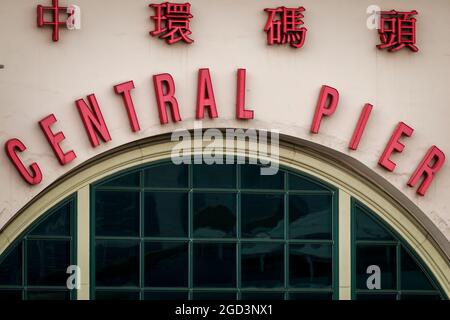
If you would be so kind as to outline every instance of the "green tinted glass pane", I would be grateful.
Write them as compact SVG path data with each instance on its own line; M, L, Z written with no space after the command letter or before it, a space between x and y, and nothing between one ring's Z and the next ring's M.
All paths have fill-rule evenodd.
M195 193L193 199L194 216L193 219L194 237L213 238L234 237L236 233L236 195L232 193Z
M283 287L284 279L284 246L276 243L243 243L241 251L242 258L242 269L241 273L242 285L244 287Z
M423 301L436 300L440 300L442 299L440 295L436 293L434 294L429 294L411 293L402 293L401 296L401 300L412 300Z
M0 259L0 286L7 285L22 285L22 243L17 244L9 253L3 255Z
M289 174L289 188L290 190L301 191L327 191L329 190L320 184L316 183L309 179L300 175Z
M136 172L128 173L108 180L101 184L99 185L102 187L139 187L140 183L140 175L139 171Z
M1 289L0 292L0 301L15 301L22 300L22 291L20 290L11 290Z
M96 208L96 219L95 223L97 236L139 236L139 192L127 192L123 191L119 192L115 191L97 191L95 196Z
M188 237L188 193L168 192L145 192L145 199L144 209L145 219L145 237Z
M236 287L236 244L214 243L194 243L193 269L194 283L194 287Z
M95 299L98 300L131 300L135 301L140 299L140 295L139 292L131 291L109 291L97 290L95 294Z
M434 287L425 273L413 257L403 248L401 250L401 290L434 290Z
M164 164L153 166L149 168L144 171L145 179L145 187L160 188L188 188L188 165L177 165L170 163L167 164Z
M28 284L38 286L61 286L66 287L67 275L66 271L68 266L71 265L70 252L70 241L62 240L27 240L27 264Z
M262 292L264 291L258 292L247 292L247 291L241 293L241 300L284 300L284 293L282 292Z
M241 188L246 189L284 189L284 173L280 170L274 175L261 175L261 166L255 165L245 164L247 165L241 165Z
M144 300L167 300L165 301L174 300L188 300L188 292L186 291L146 291L144 294Z
M289 262L289 285L292 287L299 287L306 288L310 287L315 288L330 287L332 284L332 245L316 244L291 244L289 248L290 253Z
M290 231L289 235L291 239L321 239L332 240L332 196L331 195L289 195L289 221Z
M27 300L70 300L70 292L68 291L29 291L25 294L27 294Z
M70 231L71 209L71 205L72 204L68 203L57 210L40 223L31 231L30 235L51 236L70 236L71 232Z
M144 269L145 267L145 287L184 287L188 285L188 244L185 242L147 242L145 245Z
M266 238L284 238L284 195L245 194L242 194L241 199L241 223L242 237L247 238L251 237Z
M358 289L369 289L367 285L367 279L374 273L367 273L368 266L377 266L380 268L381 280L381 289L396 289L396 246L392 245L357 245L356 254L356 284Z
M356 240L377 240L381 241L386 240L395 240L392 236L383 225L382 225L377 221L368 213L364 209L359 206L355 206L356 212Z
M234 292L194 292L193 295L193 300L236 300L236 293Z
M193 165L193 178L194 188L236 188L236 166L231 164L214 164L212 165L202 164L200 165Z
M334 299L332 293L327 293L307 292L298 293L296 292L290 292L289 295L289 300L316 300L321 301L330 300Z
M375 292L373 293L358 293L356 297L356 300L397 300L397 296L396 294L388 293L381 293Z
M131 240L96 240L96 286L139 286L139 242Z

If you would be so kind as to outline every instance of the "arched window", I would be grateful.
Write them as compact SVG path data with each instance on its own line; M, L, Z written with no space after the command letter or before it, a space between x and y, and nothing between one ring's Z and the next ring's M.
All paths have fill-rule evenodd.
M377 214L356 199L348 189L334 186L308 174L283 166L276 175L263 176L259 165L248 164L232 165L175 165L168 161L158 161L139 166L131 166L118 173L89 181L74 195L69 197L44 214L33 213L40 217L24 229L19 229L29 217L18 221L12 230L26 230L0 234L12 241L0 254L0 299L75 299L81 296L91 299L139 299L146 300L175 299L277 299L324 300L349 298L356 299L448 299L438 280L439 272L434 276L412 248L401 236ZM67 267L77 264L77 259L81 266L81 286L78 291L67 288Z
M76 299L76 290L68 290L67 280L70 275L65 272L70 265L76 265L75 244L76 213L75 206L75 198L74 195L46 213L20 236L12 244L0 257L0 300L61 300Z
M354 258L353 273L353 298L360 300L441 300L444 296L435 281L425 267L396 233L379 220L373 212L357 201L353 201L352 213L353 217L353 252Z
M168 163L160 163L114 177L93 186L91 197L93 236L92 241L95 257L92 261L92 274L91 297L98 299L124 298L137 299L299 299L305 298L330 299L336 294L337 280L336 266L337 242L336 224L337 212L337 199L335 190L310 178L283 170L272 176L262 176L258 165L175 165Z

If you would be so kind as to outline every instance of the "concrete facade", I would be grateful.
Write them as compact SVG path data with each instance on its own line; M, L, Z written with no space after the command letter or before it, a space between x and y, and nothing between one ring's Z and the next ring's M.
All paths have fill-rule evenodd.
M21 156L24 163L38 162L44 175L42 183L37 186L28 186L17 173L4 152L0 153L0 229L4 227L24 206L56 180L93 157L127 143L184 128L194 128L198 68L210 68L220 118L202 121L204 127L239 127L263 129L279 129L282 134L334 150L342 162L352 158L371 175L399 195L429 218L444 239L450 240L450 167L446 162L424 197L417 196L416 191L405 184L430 146L435 145L449 155L450 149L449 105L448 84L450 80L450 22L447 18L450 13L450 2L443 0L423 1L359 1L312 0L275 2L267 0L191 0L191 27L194 44L169 46L163 41L147 34L154 27L149 18L154 12L148 7L149 1L83 0L72 1L82 9L82 29L75 31L62 30L58 44L51 41L51 28L36 28L36 4L48 5L50 1L3 0L0 6L1 38L0 63L5 66L0 71L0 140L3 144L10 138L20 138L28 148ZM405 49L393 54L375 48L379 41L376 30L368 30L366 8L373 4L379 5L382 9L417 10L417 44L420 50L417 54ZM308 29L306 44L299 51L286 46L267 46L263 29L267 18L263 8L279 6L305 6L305 25ZM113 140L96 148L91 147L74 101L95 92ZM160 125L151 76L160 73L170 73L175 81L182 122L176 124ZM390 157L398 166L392 174L378 166L377 162L398 121L403 121L415 129L413 136L402 140L406 146L404 152ZM319 134L311 135L309 131L320 89L324 83L340 91L340 102L335 114L323 122ZM74 150L78 157L67 166L60 166L38 125L38 121L53 113L59 121L53 127L54 132L63 131L67 139L61 144L65 151ZM142 131L137 133L131 131L121 97L114 93L113 86L132 79L136 87L132 94ZM246 105L255 112L255 119L248 121L236 121L235 116L236 71L239 67L247 70ZM373 103L374 109L358 150L350 151L347 147L364 103Z

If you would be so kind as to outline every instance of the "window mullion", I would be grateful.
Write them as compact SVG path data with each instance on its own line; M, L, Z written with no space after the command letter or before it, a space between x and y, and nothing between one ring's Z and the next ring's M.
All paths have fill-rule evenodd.
M81 279L80 287L77 291L77 300L90 300L90 288L91 282L90 275L91 273L90 266L90 241L95 241L95 237L91 237L90 214L90 186L86 185L77 191L76 220L77 225L76 228L76 251L77 258L76 260L81 272L80 281ZM94 262L96 258L93 256Z
M338 229L338 264L339 297L340 300L351 300L351 274L352 270L351 255L352 250L351 241L351 236L352 232L351 227L351 196L343 190L339 190L338 209L337 219ZM332 260L336 261L336 257Z

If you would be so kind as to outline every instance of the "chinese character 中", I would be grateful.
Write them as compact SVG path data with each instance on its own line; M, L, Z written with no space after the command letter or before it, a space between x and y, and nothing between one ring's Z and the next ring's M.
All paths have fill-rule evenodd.
M52 40L56 42L59 40L59 29L61 25L65 25L67 21L60 21L60 11L67 14L67 7L62 7L58 5L58 0L52 0L52 6L47 6L37 5L37 23L38 27L42 27L46 25L51 25L53 28ZM52 14L52 21L44 21L44 12L49 10ZM68 18L71 16L68 12Z
M406 47L407 47L414 52L416 52L420 49L415 45L416 41L416 19L411 17L417 14L416 10L409 12L400 12L393 10L389 11L381 11L380 16L380 25L378 31L382 43L376 46L380 49L387 49L392 52L394 52Z
M267 41L268 45L289 43L293 48L301 48L305 41L307 29L301 25L305 24L302 19L305 16L301 13L305 11L304 7L293 8L279 7L275 9L264 9L268 14L268 18L264 30L267 34Z
M167 44L172 44L181 41L183 41L189 44L194 41L188 36L192 33L189 28L189 20L193 17L190 12L190 4L188 3L181 4L175 3L167 3L155 4L150 4L149 6L155 9L155 15L151 17L155 24L155 29L149 33L153 36L158 36L162 39L166 39Z

